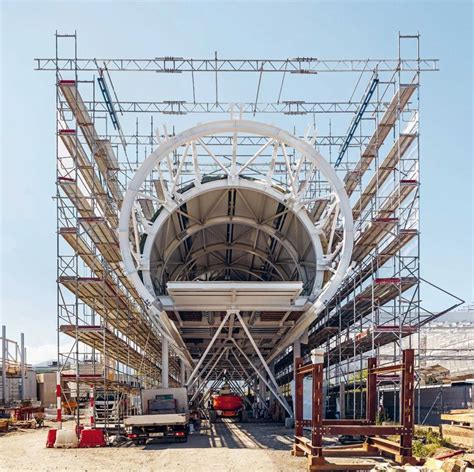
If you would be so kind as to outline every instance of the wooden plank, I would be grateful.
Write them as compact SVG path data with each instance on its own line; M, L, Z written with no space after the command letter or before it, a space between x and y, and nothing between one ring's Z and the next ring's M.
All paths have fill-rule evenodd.
M442 425L442 435L446 434L460 436L469 438L473 440L474 440L474 429L470 427L465 426L447 425Z
M449 411L449 414L474 414L474 409L454 409Z
M372 369L372 372L377 374L382 373L391 372L395 372L403 370L404 366L403 364L396 364L394 365L382 366Z
M441 414L441 420L446 421L462 423L474 424L474 413L470 414Z
M474 429L470 427L457 426L453 425L444 425L443 423L442 427L442 438L454 444L469 448L474 448Z

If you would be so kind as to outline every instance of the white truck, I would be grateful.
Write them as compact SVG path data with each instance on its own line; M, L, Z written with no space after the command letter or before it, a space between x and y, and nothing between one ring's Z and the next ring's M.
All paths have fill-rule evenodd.
M165 389L148 389L142 391L142 409L146 414L133 416L124 419L124 425L126 429L128 438L133 441L136 445L145 444L149 440L154 440L180 442L186 442L188 435L189 414L188 409L187 391L186 388L169 388Z

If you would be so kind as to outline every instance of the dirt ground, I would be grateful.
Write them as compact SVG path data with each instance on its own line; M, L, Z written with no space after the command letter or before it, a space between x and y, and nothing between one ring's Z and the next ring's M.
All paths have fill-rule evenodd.
M262 471L305 471L306 459L290 456L292 431L279 425L262 423L258 424L239 424L228 422L215 425L209 430L191 435L187 443L179 444L148 444L144 446L135 446L128 444L115 448L77 449L45 449L47 428L12 432L0 438L0 471L9 471L49 470L73 471L149 471L153 470L180 471L243 471L247 472Z

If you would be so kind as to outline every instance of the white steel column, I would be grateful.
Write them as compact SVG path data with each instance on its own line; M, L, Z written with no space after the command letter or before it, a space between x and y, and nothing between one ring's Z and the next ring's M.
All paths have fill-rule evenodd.
M20 333L20 357L21 379L21 400L24 401L25 399L25 381L26 383L25 372L26 365L25 354L24 333Z
M181 357L180 359L180 384L183 388L185 386L186 382L186 366L184 361Z
M2 391L3 401L5 405L8 403L7 384L7 363L8 351L6 335L6 327L4 324L2 327Z
M202 367L201 372L205 372L207 369L209 367L220 352L223 346L222 344L214 353L206 364L206 365ZM201 373L199 373L191 383L189 380L190 376L188 376L188 379L186 384L188 388L189 389L193 387L195 383L199 381L201 378Z
M293 342L293 360L294 360L299 357L301 357L301 342L299 338Z
M162 380L161 384L162 388L168 388L169 384L169 344L168 340L163 337L162 338L162 360L161 358L162 364Z
M197 395L200 391L207 383L207 381L210 375L213 371L225 352L228 350L228 347L223 347L222 351L216 360L206 376L194 394L190 401L191 402L195 399Z
M270 390L270 399L269 403L270 411L272 407L275 400L275 398L272 392ZM273 361L272 361L269 366L271 371L273 375L275 375L275 371L274 366L275 362Z
M294 368L296 358L301 357L301 339L299 338L294 341L293 346L293 366ZM293 385L296 385L296 372L294 369L293 374ZM296 416L296 406L294 403L294 412Z
M249 384L253 383L251 379L252 375L248 373L247 369L244 367L233 350L231 348L231 352L237 362L243 371L244 374L248 377L247 381L249 385L249 386L253 391L256 397L257 397L261 400L260 394L258 390Z

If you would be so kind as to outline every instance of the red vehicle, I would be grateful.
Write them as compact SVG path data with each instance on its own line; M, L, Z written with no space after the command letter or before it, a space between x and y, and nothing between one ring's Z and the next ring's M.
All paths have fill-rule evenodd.
M217 395L212 398L212 404L211 417L214 422L217 417L227 417L234 418L238 417L240 419L243 406L243 401L241 397L231 392L230 388L228 384L224 384L224 385Z

